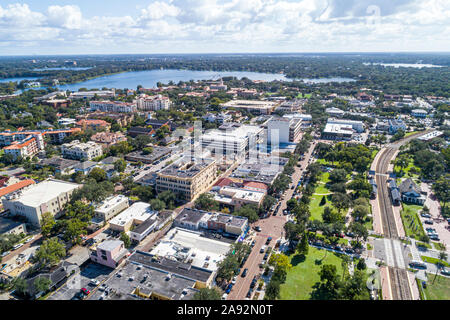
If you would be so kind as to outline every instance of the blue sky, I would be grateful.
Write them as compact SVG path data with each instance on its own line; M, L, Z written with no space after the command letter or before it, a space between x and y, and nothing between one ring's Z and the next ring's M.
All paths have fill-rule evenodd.
M31 54L154 53L296 52L403 51L450 51L450 1L446 0L205 0L30 0L20 1L2 0L0 4L0 55Z

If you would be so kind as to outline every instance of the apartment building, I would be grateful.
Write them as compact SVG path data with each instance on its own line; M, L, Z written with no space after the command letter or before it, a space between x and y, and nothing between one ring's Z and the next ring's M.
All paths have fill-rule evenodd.
M105 148L109 147L118 143L121 142L127 141L126 137L123 133L119 132L113 133L115 132L99 132L97 133L91 137L91 141L100 144Z
M217 172L216 161L212 159L197 159L186 156L157 173L156 185L156 189L158 193L165 191L170 191L176 194L181 200L189 202L195 199L199 195L207 190L214 182L217 176Z
M48 179L38 184L30 186L27 188L7 195L2 199L3 207L13 215L18 215L26 218L30 224L39 227L42 214L49 211L54 217L59 217L63 210L65 204L70 201L73 191L81 187L81 185L53 179Z
M3 149L5 153L11 155L13 159L22 158L26 159L32 157L40 151L44 149L44 143L42 135L38 134L39 135L31 135L27 136L24 140L20 141L15 141L10 145Z
M103 153L102 146L94 142L90 141L86 143L81 143L78 139L73 141L62 145L61 150L62 156L65 158L79 160L91 160L102 155Z
M359 133L360 133L364 132L365 128L364 127L364 123L361 121L349 120L345 119L341 119L329 118L327 122L327 124L336 125L350 125L352 128L354 130Z
M96 219L102 221L106 222L110 220L115 216L121 212L129 207L129 202L128 198L123 195L116 195L118 196L113 196L106 199L96 208L94 213Z
M161 95L150 96L143 94L145 95L140 95L136 100L137 107L139 110L146 111L168 110L170 106L171 103L169 98Z
M273 118L267 123L268 133L268 142L272 142L272 140L277 141L280 143L287 143L296 141L299 137L301 133L302 123L301 119L288 118L282 117L284 118Z
M221 105L222 108L228 109L233 108L231 109L247 110L247 111L255 114L266 115L271 114L275 110L279 103L269 101L257 100L232 100Z
M118 101L91 101L90 103L90 107L92 111L112 112L117 113L132 113L137 111L137 107L135 103L129 103Z

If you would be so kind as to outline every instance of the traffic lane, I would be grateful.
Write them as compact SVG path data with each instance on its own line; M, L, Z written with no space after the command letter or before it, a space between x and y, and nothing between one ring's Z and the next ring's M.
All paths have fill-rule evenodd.
M16 250L12 251L11 253L6 256L2 258L2 262L5 263L14 258L21 253L27 249L35 245L37 245L36 246L40 244L42 236L40 233L39 235L35 236L32 242L26 243L21 247Z
M263 254L260 254L260 250L264 244L267 239L257 233L255 241L255 245L252 251L242 269L241 274L246 267L249 270L245 278L243 278L239 274L235 285L229 295L229 300L244 300L249 289L250 289L250 285L253 278L256 275L260 272L259 266L258 266L263 257Z

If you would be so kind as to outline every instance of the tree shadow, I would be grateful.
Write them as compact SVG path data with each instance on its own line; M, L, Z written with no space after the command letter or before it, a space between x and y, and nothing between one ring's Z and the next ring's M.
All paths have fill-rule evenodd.
M302 263L306 260L306 256L304 255L295 255L292 260L291 263L293 267L294 265L294 267L301 263Z
M315 259L315 265L322 265L322 260L320 259Z
M320 282L316 282L313 286L313 290L310 295L310 300L332 300L333 298L332 293L331 295L329 291L326 287L326 285Z

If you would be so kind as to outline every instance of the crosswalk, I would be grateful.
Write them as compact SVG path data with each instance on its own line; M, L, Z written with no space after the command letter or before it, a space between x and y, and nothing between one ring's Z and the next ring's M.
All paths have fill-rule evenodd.
M397 267L403 269L406 267L404 257L403 255L402 244L401 242L397 240L387 239L383 239L384 243L385 250L386 264L390 267Z

